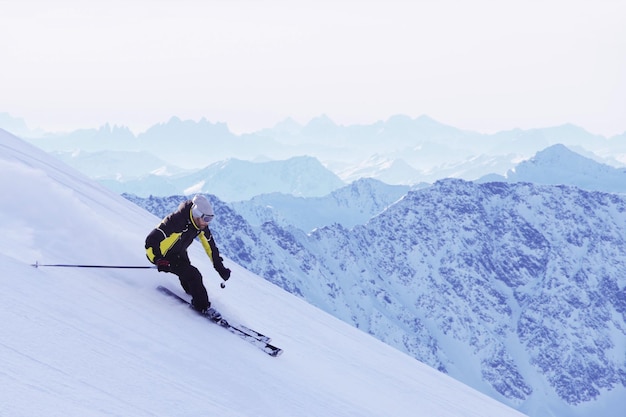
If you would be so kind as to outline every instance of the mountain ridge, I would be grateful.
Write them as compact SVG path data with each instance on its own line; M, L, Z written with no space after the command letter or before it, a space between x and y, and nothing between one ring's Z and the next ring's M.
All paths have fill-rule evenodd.
M135 136L127 128L106 126L96 129L34 137L28 140L48 151L72 151L78 148L92 152L97 150L148 151L171 164L186 169L201 169L212 163L232 157L247 160L269 159L276 160L286 159L296 155L306 155L315 157L327 166L339 167L335 173L359 167L365 176L375 176L378 170L374 165L369 175L364 169L375 154L390 160L402 159L407 165L422 175L413 180L429 182L451 175L468 180L474 180L491 173L503 175L514 166L515 161L529 158L546 147L559 143L591 152L608 164L618 167L626 166L625 134L607 138L589 133L583 129L570 124L554 127L527 130L515 129L488 134L462 130L439 122L425 115L414 118L403 115L395 115L384 121L377 121L371 124L342 126L335 123L326 116L312 119L308 124L302 125L288 119L272 128L240 135L232 134L224 123L212 123L204 118L196 122L173 117L167 122L156 125ZM481 158L499 160L498 164L482 165L472 164ZM456 166L456 171L447 169Z
M345 185L342 180L320 163L317 159L307 156L296 156L283 161L251 162L232 158L212 164L202 169L173 175L163 175L158 172L127 180L103 179L99 181L118 193L128 193L140 196L158 195L163 196L178 194L185 195L201 192L217 194L226 201L246 200L260 194L276 192L298 196L310 197L323 196Z
M586 190L619 193L626 193L626 168L614 168L605 164L599 163L576 152L561 144L555 144L539 152L532 158L519 164L515 168L508 171L505 176L491 175L480 179L479 182L493 181L520 182L528 182L547 185L551 184L556 185L561 184L575 186Z
M174 166L162 165L148 154L136 163L137 152L116 152L108 151L97 154L82 152L65 153L58 156L64 161L94 178L118 193L128 193L140 196L186 194L202 190L219 196L226 201L244 201L256 196L276 192L304 197L323 197L347 184L341 178L352 178L351 183L360 179L373 178L388 184L422 188L428 184L417 181L421 178L436 181L435 173L420 173L398 159L394 160L378 155L371 158L364 166L341 169L325 166L312 156L297 156L284 160L244 161L233 158L212 164L200 170L184 171ZM626 192L626 169L611 167L572 150L561 144L557 144L540 151L531 158L517 163L504 175L492 174L480 177L477 182L503 181L512 182L534 182L540 184L566 184L589 190L622 193ZM450 177L458 177L459 172L475 172L475 177L485 170L502 170L515 159L512 154L501 158L484 156L456 165L442 166L435 172ZM135 176L141 166L148 166L152 172L147 175ZM108 168L110 173L103 177ZM125 163L123 158L131 158ZM151 161L156 161L151 165L146 165ZM340 171L340 176L334 173Z

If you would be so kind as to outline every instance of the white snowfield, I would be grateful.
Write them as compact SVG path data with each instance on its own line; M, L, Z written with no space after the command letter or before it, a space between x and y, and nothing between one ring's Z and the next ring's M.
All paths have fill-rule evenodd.
M189 254L202 273L214 306L232 321L243 323L272 337L274 344L284 349L282 357L274 358L191 312L188 308L157 292L154 287L162 284L181 293L176 276L151 270L33 267L32 262L117 265L148 265L143 252L144 239L158 219L21 140L0 130L0 267L0 416L14 417L23 416L290 416L367 416L508 417L522 414L415 360L305 303L226 259L224 263L234 271L224 290L218 287L221 281L198 243Z

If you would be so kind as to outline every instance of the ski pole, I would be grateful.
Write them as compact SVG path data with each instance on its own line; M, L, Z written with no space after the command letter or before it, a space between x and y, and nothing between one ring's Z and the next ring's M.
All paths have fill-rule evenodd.
M30 265L36 268L41 267L58 267L81 268L103 268L124 269L154 269L158 267L154 266L138 266L116 265L95 265L73 264L41 264L37 262Z

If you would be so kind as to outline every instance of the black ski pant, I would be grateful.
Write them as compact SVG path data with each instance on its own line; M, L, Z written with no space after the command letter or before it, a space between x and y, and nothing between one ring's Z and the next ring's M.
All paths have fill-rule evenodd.
M182 287L186 293L192 296L192 305L196 310L201 311L207 309L210 305L207 292L202 280L202 276L199 270L191 264L187 256L181 256L177 261L171 264L171 272L178 276Z

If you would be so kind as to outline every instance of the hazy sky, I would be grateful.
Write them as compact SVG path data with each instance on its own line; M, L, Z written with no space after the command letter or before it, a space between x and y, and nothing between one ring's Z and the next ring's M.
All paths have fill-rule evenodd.
M29 127L56 131L98 126L108 123L128 126L137 133L172 116L196 120L204 117L213 122L225 122L237 134L271 126L290 116L302 124L324 113L339 124L372 123L398 113L414 117L425 114L452 126L486 132L509 129L553 126L570 122L597 134L610 135L626 132L626 0L384 0L380 1L272 0L88 0L0 0L0 111L25 119Z

